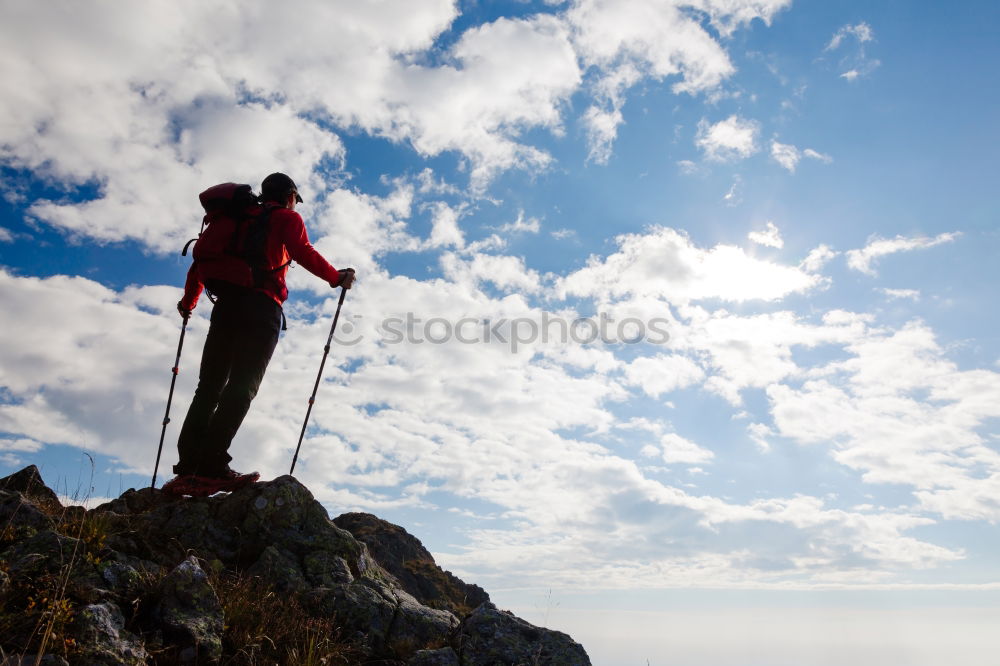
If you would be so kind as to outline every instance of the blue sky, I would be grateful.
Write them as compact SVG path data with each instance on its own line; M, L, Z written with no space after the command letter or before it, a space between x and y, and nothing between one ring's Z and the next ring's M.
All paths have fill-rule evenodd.
M261 3L151 3L111 7L94 3L2 4L0 292L8 319L0 346L0 474L34 462L57 491L93 502L150 481L179 327L175 305L188 263L178 251L200 226L197 192L220 181L250 182L281 169L299 182L310 238L334 264L358 268L296 472L330 511L369 510L416 533L445 567L487 588L501 605L573 634L600 664L713 664L942 663L942 654L985 665L996 649L1000 500L1000 341L996 311L998 90L994 82L1000 9L994 3L867 2L811 3L777 0L474 2L388 0L378 3L287 3L279 16ZM233 445L234 465L272 478L287 471L338 294L298 267L290 275L289 323L250 415ZM189 326L160 478L174 461L177 429L191 395L210 308L203 302ZM610 322L606 341L590 340L591 322Z

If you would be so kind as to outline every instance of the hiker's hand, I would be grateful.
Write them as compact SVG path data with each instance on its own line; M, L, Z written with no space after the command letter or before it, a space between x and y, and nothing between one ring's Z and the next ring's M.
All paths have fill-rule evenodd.
M186 320L191 316L192 310L184 307L183 303L180 300L177 304L177 309L182 318Z
M339 271L340 279L333 287L340 286L346 289L350 289L355 279L355 270L352 268L347 268Z

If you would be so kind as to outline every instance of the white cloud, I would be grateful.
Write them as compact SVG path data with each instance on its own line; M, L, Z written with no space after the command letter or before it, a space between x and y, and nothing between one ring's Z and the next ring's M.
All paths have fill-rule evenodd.
M687 464L702 464L710 462L715 456L712 452L674 433L662 435L660 441L662 460L668 464L682 463Z
M790 4L788 0L583 0L575 0L565 15L572 30L574 46L585 67L597 70L597 79L593 86L597 103L588 109L583 119L590 141L590 160L605 164L610 156L611 146L623 117L621 112L626 91L646 77L660 80L673 76L679 77L673 86L674 92L695 94L714 90L735 71L723 47L699 22L703 15L725 37L757 18L768 24L774 15ZM701 11L702 15L693 14L690 9Z
M0 438L0 451L13 451L30 453L39 451L43 446L43 444L33 439L22 437L21 438L9 439Z
M903 514L861 514L828 509L816 498L796 497L735 503L682 490L644 476L637 466L592 441L555 434L568 429L607 432L615 422L606 405L625 396L612 373L619 371L653 393L669 390L655 375L689 373L685 381L698 381L699 368L673 354L657 354L650 363L621 364L601 350L584 350L590 371L569 364L557 349L537 348L538 355L511 354L501 344L382 344L368 336L355 347L336 346L327 368L297 472L322 500L340 509L415 506L433 510L425 494L434 489L436 502L460 504L470 499L496 506L503 526L472 531L460 555L444 554L443 563L475 571L477 581L576 586L600 573L607 588L646 585L782 585L834 581L862 565L870 576L885 577L898 567L923 567L955 559L960 553L912 538L904 532L927 521ZM116 292L79 278L23 279L0 273L4 308L18 308L22 325L39 333L28 337L12 330L0 340L5 389L16 402L0 405L0 427L18 440L86 446L146 472L153 452L135 447L161 419L168 379L163 360L173 357L177 334L176 288L146 287ZM260 394L232 450L241 464L271 475L283 472L303 413L306 382L311 383L335 302L331 296L314 312L303 306L289 308L290 329L280 342ZM713 367L735 382L773 381L765 345L772 345L781 366L780 346L857 338L857 320L845 315L811 328L786 315L745 322L735 315L691 313L690 328L677 343L712 350ZM428 318L531 316L535 312L518 296L490 299L463 280L424 282L373 274L344 307L362 323L379 321L402 292L408 296L398 307ZM703 465L718 457L708 446L636 421L636 428L656 435L655 452L667 464ZM197 355L207 324L202 311L192 320L174 401L178 422L191 393ZM958 499L929 494L924 504L957 512ZM627 543L635 548L611 570L606 562ZM781 408L775 426L783 436L799 436L783 419ZM982 408L996 409L995 395L983 395ZM736 347L750 340L755 345L736 356ZM870 349L865 355L881 359L885 350ZM957 389L964 394L983 394L970 386ZM475 258L460 270L476 271ZM519 567L530 560L542 566Z
M732 185L723 198L728 206L735 206L742 202L742 196L743 182L741 177L737 174L735 174Z
M875 484L899 484L913 488L924 510L937 512L947 518L1000 520L1000 496L994 480L1000 476L1000 455L984 444L984 426L1000 414L1000 373L982 370L962 371L945 357L927 326L914 322L896 331L869 330L846 348L852 354L848 360L831 363L823 379L806 381L800 388L776 384L767 388L776 427L781 434L803 444L828 447L834 460L861 473L864 481Z
M820 161L825 163L829 163L833 161L833 158L828 155L821 153L810 148L806 148L802 154L806 157Z
M12 232L4 227L0 227L0 242L8 243L9 242L13 242L14 236Z
M784 242L780 235L780 231L772 221L767 221L766 230L762 231L753 231L748 234L748 238L753 242L762 245L779 249L783 247Z
M524 260L518 257L483 254L474 254L465 260L452 252L441 255L441 266L446 277L458 283L474 285L484 281L491 282L501 289L516 290L527 293L536 293L542 289L542 279L536 271L526 268Z
M840 59L840 67L847 69L839 75L849 82L853 82L859 78L868 74L875 70L880 64L879 60L866 57L865 44L874 41L874 33L871 27L865 21L854 25L849 24L842 27L836 32L823 51L830 52L840 49L848 38L853 38L857 49Z
M461 248L465 245L464 237L458 223L461 211L442 202L437 202L431 206L433 210L432 231L428 243L428 247L452 247Z
M623 121L623 116L620 109L605 110L592 105L584 114L582 121L587 133L590 146L588 159L599 164L606 164L611 156L613 143L617 136L618 127Z
M915 301L920 299L920 291L912 289L902 289L882 288L879 290L891 300L909 299Z
M658 354L650 357L639 357L625 367L625 382L629 385L639 386L645 393L658 399L663 394L692 385L702 380L705 376L703 369L696 363L686 357L675 355Z
M796 146L788 144L783 144L776 141L772 141L771 148L771 155L773 159L790 172L794 173L799 162L804 157L827 163L832 161L831 157L809 148L800 151Z
M703 118L699 123L695 143L705 154L706 158L712 161L729 162L747 158L757 152L756 140L760 130L759 125L756 121L743 119L734 114L726 119L711 125Z
M91 182L99 186L98 200L77 205L38 201L31 214L70 232L110 241L134 238L161 252L173 251L187 238L199 215L194 195L208 183L235 180L254 183L276 167L291 174L302 185L309 204L320 201L328 186L312 174L322 165L335 167L345 156L337 135L307 118L324 117L343 127L354 127L409 143L425 156L453 150L469 157L473 183L480 186L499 170L521 166L544 167L551 159L540 150L518 143L516 136L527 126L559 131L561 105L581 81L576 59L561 19L541 15L527 20L501 20L466 31L439 67L410 65L404 56L426 49L457 15L451 0L424 0L380 5L379 11L357 4L319 6L292 3L277 17L262 13L263 5L247 5L237 19L230 8L207 2L182 8L165 2L125 9L78 4L53 21L40 6L23 12L0 27L3 44L13 54L0 87L4 123L0 128L5 163L71 185ZM293 48L263 38L286 29L296 36ZM48 26L43 39L23 27L42 21ZM220 35L215 25L232 26ZM298 17L310 15L307 27ZM253 47L267 41L267 50Z
M538 233L540 229L540 223L538 219L533 217L525 219L524 210L520 210L517 219L512 222L500 226L497 230L502 233Z
M771 147L771 154L773 159L790 172L794 172L798 162L801 158L801 154L795 146L780 143L773 140Z
M628 234L617 237L618 251L603 259L592 255L585 267L557 281L557 293L581 296L600 296L649 295L677 303L716 298L736 302L751 300L777 300L791 293L808 291L820 284L820 279L797 268L750 257L743 249L728 245L718 245L710 249L697 248L686 235L671 228L654 227L645 234Z
M773 430L765 424L761 423L751 423L747 428L748 435L755 443L760 451L764 453L770 452L772 448L768 438L775 434Z
M913 237L906 237L899 235L892 239L884 239L877 236L870 238L867 245L861 249L850 250L846 253L848 266L853 269L869 275L876 275L873 265L881 257L891 254L929 248L942 244L952 242L960 236L960 232L946 232L932 238L923 236Z
M831 39L825 49L826 51L838 49L845 38L852 36L861 44L874 40L874 35L872 29L867 23L863 22L853 25L848 24L840 28Z
M823 244L810 251L810 252L800 265L802 269L810 273L819 271L831 260L840 254L832 249L828 246Z
M688 160L681 160L677 162L677 164L683 174L690 175L698 173L701 169L700 165L694 161Z

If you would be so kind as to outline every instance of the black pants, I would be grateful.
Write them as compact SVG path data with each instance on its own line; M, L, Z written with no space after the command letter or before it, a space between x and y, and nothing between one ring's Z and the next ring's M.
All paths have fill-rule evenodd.
M281 323L281 307L271 298L260 292L239 288L216 288L218 299L214 306L201 362L198 385L181 430L178 442L179 461L173 471L180 475L195 474L205 476L213 476L225 470L232 458L227 451L248 410L251 402L256 395L278 340Z

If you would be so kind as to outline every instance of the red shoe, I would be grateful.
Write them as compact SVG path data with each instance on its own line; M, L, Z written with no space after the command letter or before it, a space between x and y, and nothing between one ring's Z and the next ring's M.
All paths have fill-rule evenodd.
M190 475L178 476L164 485L162 491L168 494L180 497L181 496L204 497L220 492L231 492L259 480L259 473L255 472L240 474L228 468L223 474L217 477L210 477Z

